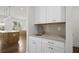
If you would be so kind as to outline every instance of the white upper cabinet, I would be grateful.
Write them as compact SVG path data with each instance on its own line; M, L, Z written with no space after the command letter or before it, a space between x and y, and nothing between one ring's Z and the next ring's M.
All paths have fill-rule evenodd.
M46 7L36 7L35 10L35 24L44 23L46 23Z
M48 23L57 22L64 22L65 21L64 17L65 19L65 8L64 7L54 6L51 6L47 7L47 21Z
M47 6L41 7L43 6L39 7L36 7L35 10L35 24L47 23L60 22L65 22L65 7L64 6L60 7L62 6Z

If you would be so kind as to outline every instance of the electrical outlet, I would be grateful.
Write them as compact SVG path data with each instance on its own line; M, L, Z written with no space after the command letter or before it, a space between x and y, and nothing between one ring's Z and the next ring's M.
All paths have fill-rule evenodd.
M57 30L60 31L61 29L60 25L59 27L58 25Z

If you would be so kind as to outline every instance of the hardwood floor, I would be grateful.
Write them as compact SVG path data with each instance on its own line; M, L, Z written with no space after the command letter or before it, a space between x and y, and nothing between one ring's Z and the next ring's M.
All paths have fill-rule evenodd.
M73 47L73 53L79 53L79 47Z

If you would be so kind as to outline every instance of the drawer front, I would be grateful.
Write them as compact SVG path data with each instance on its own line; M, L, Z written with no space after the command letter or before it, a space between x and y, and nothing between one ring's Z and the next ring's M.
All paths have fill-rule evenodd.
M54 50L53 54L54 53L64 53L64 51L62 50Z
M58 48L60 47L49 46L47 50L48 50L49 53L64 53L64 49Z
M61 52L60 53L64 52L64 44L65 43L52 40L44 39L42 41L42 52L48 53L52 53L57 52L55 53L59 52L57 53Z
M62 48L64 48L64 42L57 41L51 40L46 40L48 41L48 45L55 46Z
M47 44L49 45L47 46L54 46L54 41L52 40L48 40Z
M53 47L54 53L64 53L64 49L57 47L53 46L55 47Z
M48 48L47 50L51 53L63 53L64 52L64 48L61 48L56 46L56 47L53 45L48 45L47 49Z
M61 48L64 48L64 42L54 41L54 46Z

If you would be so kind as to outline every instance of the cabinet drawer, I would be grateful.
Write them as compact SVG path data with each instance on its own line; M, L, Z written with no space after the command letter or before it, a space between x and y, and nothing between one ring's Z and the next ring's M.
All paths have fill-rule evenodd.
M64 51L64 49L62 48L57 47L53 46L54 51L55 50Z
M62 50L54 50L53 54L54 53L64 53L64 51Z
M57 47L54 46L53 49L54 53L64 53L64 49Z
M49 46L48 49L49 52L52 53L64 53L64 49L57 47L51 46L53 47Z
M49 42L47 44L51 46L56 46L62 48L64 48L64 42L57 41L51 40L46 40Z
M54 44L54 41L48 41L47 44L51 46L55 45Z
M61 48L64 48L64 42L54 41L54 46Z

